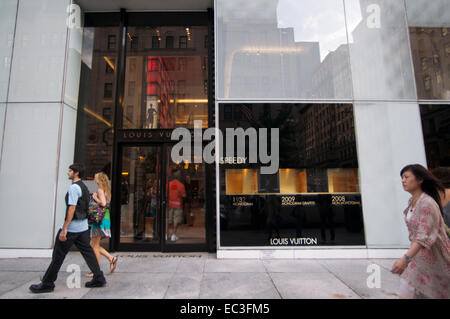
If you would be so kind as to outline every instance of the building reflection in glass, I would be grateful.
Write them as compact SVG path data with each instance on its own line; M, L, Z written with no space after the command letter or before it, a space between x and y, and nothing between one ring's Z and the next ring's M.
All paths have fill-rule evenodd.
M450 167L450 105L420 105L421 119L427 160L428 168L433 169L439 167Z
M180 127L193 127L194 120L201 120L205 128L208 124L208 99L207 95L208 67L207 27L202 26L186 27L137 27L129 26L126 41L125 88L122 106L122 129L160 129ZM114 124L118 127L119 123L114 123L114 111L116 103L117 62L119 27L84 27L83 32L82 65L81 66L75 161L85 163L87 176L92 179L96 172L105 171L110 177ZM167 46L166 37L174 40L171 46Z
M433 99L450 100L450 28L444 27L440 28L422 27L409 27L410 35L411 47L415 71L416 81L419 99Z
M123 129L161 129L181 127L193 127L194 120L202 120L204 128L208 126L208 94L207 90L208 72L208 49L206 39L208 32L208 28L203 26L183 27L175 26L163 26L159 27L129 27L127 37L127 52L125 82L125 93L123 105Z
M103 171L111 177L114 111L115 102L117 67L117 42L119 27L84 27L83 32L83 40L80 79L80 87L78 101L77 128L75 152L75 162L85 163L87 179L92 179L97 172Z
M298 2L285 0L265 0L258 2L257 6L241 0L218 1L219 24L218 29L218 66L219 70L218 93L219 97L228 98L305 98L352 99L351 77L348 47L345 24L344 6L342 1L315 0Z
M281 245L300 245L308 245L308 243L295 242L296 238L315 238L318 245L365 245L358 177L358 168L353 120L353 109L351 104L221 104L219 108L220 114L220 127L224 133L226 127L259 128L280 128L279 148L280 154L280 167L277 173L272 175L260 175L259 164L221 164L220 169L222 183L221 188L220 236L221 246L272 246L287 238L288 242Z

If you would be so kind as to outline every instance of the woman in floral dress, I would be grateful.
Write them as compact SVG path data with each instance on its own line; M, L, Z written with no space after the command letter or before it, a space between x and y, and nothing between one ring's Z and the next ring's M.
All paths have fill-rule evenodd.
M412 195L404 214L405 221L408 229L411 246L407 253L395 263L391 271L401 275L400 298L431 298L448 299L450 295L450 241L446 234L442 212L442 208L439 203L439 193L444 189L441 183L421 165L407 165L401 172L403 188Z

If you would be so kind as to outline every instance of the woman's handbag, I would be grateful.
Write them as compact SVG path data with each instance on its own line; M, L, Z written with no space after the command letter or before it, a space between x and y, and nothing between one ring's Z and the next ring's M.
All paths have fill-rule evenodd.
M98 226L101 224L106 212L108 204L104 207L100 205L91 197L89 205L88 214L88 220L89 224L98 225Z

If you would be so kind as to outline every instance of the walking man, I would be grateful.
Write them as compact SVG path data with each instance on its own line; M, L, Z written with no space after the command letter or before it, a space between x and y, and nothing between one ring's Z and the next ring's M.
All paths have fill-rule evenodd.
M85 284L86 288L101 287L106 285L106 280L100 268L96 257L90 243L90 238L87 215L89 204L89 191L81 179L84 173L84 167L80 164L73 164L69 167L68 176L72 183L66 195L66 215L64 224L56 236L54 248L51 262L40 284L31 285L29 289L34 293L39 293L52 292L55 286L54 283L56 281L58 273L71 247L74 243L81 253L91 271L94 275L93 279Z

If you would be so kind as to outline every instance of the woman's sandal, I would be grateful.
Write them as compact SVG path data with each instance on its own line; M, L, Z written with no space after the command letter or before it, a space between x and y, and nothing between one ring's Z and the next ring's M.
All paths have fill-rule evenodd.
M113 258L110 264L110 273L112 274L114 271L116 267L118 259L118 257L113 257Z

